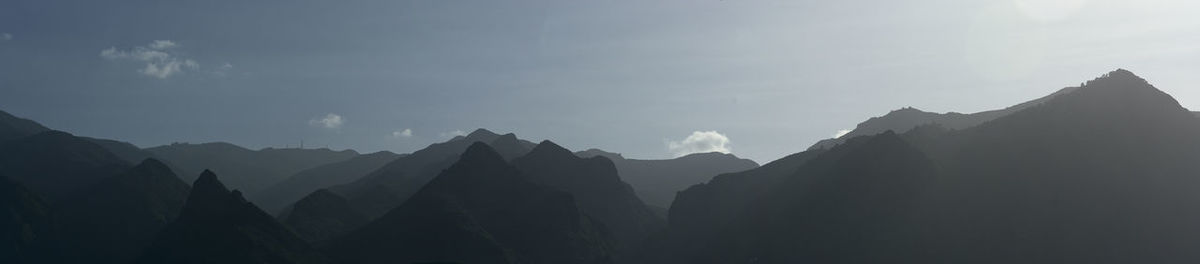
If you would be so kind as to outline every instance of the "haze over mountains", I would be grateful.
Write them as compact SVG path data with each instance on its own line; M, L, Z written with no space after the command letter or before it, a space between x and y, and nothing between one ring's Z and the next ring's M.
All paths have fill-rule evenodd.
M598 149L573 152L549 140L531 141L482 129L406 154L300 149L249 150L226 143L180 144L143 149L115 140L85 138L47 128L32 121L0 113L0 254L4 263L735 263L1200 263L1200 195L1200 117L1132 72L1118 69L1095 79L1012 107L972 114L937 114L906 107L863 122L852 132L763 165L728 154L696 154L669 160L636 160Z

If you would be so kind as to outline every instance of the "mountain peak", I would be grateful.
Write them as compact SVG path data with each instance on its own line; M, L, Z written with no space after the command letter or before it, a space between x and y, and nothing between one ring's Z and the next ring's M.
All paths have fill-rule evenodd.
M471 139L488 139L498 137L499 135L489 130L482 128L478 128L472 132L467 135L466 138Z
M503 157L487 144L480 142L475 142L467 148L461 156L459 162L464 163L477 163L482 162L489 163L495 161L503 162L504 161Z
M544 155L561 156L571 156L574 154L567 149L549 140L543 140L531 150L528 156L540 156Z

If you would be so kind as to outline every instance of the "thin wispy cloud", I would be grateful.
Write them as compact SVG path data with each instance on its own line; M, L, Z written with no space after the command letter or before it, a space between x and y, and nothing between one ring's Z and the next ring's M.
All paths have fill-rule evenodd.
M403 129L405 130L396 131L392 132L392 137L395 138L411 138L413 135L413 131L410 129Z
M194 60L189 58L185 58L174 54L172 50L180 46L176 42L168 40L156 40L144 46L137 46L127 50L118 49L114 47L102 50L99 55L102 58L109 60L121 60L141 62L146 64L137 70L137 72L150 77L161 79L166 79L172 76L188 71L196 70L200 68L200 64Z
M342 116L332 113L330 113L322 117L317 117L308 121L311 126L321 127L329 129L337 129L341 128L345 121Z
M696 153L706 153L713 152L730 153L730 139L726 136L715 131L695 131L690 135L681 141L667 141L667 150L678 157Z
M8 41L13 39L13 35L9 33L0 33L0 41Z
M444 138L452 138L458 136L465 136L468 134L464 131L460 130L453 130L455 131L450 131L441 133L440 132L439 137Z

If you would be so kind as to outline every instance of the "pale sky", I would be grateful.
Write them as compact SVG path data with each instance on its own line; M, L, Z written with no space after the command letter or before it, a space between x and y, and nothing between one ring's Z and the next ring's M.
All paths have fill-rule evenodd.
M0 0L0 109L79 135L119 139L147 147L178 142L224 141L255 148L305 144L366 152L384 150L405 153L480 127L533 140L550 139L572 149L600 148L634 158L668 158L695 151L718 150L765 162L793 153L866 119L907 105L928 111L974 112L1005 107L1083 82L1117 68L1128 68L1177 98L1186 108L1200 108L1200 1L1003 0L865 1L434 1L110 1Z

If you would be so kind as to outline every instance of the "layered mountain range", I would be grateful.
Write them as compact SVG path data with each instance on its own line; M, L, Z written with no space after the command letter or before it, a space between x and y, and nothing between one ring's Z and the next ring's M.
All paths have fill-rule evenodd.
M408 154L301 149L246 149L227 143L178 144L142 149L122 141L75 136L0 111L0 245L0 263L876 263L1200 263L1200 196L1200 119L1170 96L1127 70L1116 70L1093 80L1012 107L972 114L930 113L907 107L863 122L854 131L761 166L725 153L696 154L669 160L639 160L596 149L574 152L546 139L538 143L482 129Z

